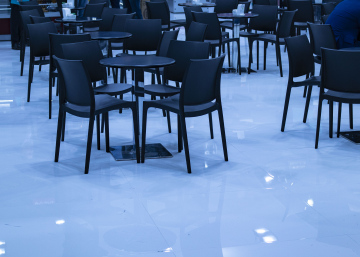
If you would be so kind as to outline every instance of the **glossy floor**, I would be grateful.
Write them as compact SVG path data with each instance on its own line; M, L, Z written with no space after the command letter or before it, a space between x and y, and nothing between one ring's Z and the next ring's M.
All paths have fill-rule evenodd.
M54 162L55 138L57 119L58 98L54 97L54 119L48 120L48 68L35 72L30 104L26 102L27 77L27 62L24 76L20 77L19 51L10 50L10 43L3 41L0 45L0 164L0 255L15 257L32 256L43 257L72 256L148 256L152 257L173 256L179 257L300 256L360 256L360 148L344 138L328 138L328 112L325 104L318 151L314 149L318 94L318 90L314 89L307 124L301 122L305 101L302 88L293 90L285 133L279 132L288 74L287 54L282 51L284 74L282 79L275 63L274 46L269 45L267 71L262 70L262 60L259 72L248 75L224 74L222 78L222 96L229 156L229 162L224 161L217 115L214 114L215 139L210 139L207 117L189 118L187 124L193 173L187 175L184 153L177 153L176 117L172 115L173 134L167 133L166 121L159 110L150 110L147 137L149 143L160 142L173 154L173 158L146 160L146 164L137 164L133 161L116 162L110 154L106 153L103 136L100 151L96 150L96 140L93 141L89 175L83 175L88 121L68 115L65 141L61 145L59 164ZM110 140L112 145L132 143L131 113L126 110L121 114L114 112L110 114ZM241 45L243 66L247 65L247 44L242 38ZM348 130L348 115L344 107L342 130ZM355 129L359 129L358 107L355 107Z

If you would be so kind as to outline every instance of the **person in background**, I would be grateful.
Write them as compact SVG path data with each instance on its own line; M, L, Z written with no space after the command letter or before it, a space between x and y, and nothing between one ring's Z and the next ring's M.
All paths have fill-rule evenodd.
M129 0L131 7L132 12L133 12L137 13L135 14L135 18L139 19L143 19L143 18L140 6L140 0Z
M130 4L129 0L122 0L124 10L126 8L127 9L127 13L132 13L131 5Z
M331 13L326 22L326 24L330 24L335 36L336 42L338 48L356 47L360 47L360 43L357 38L360 30L360 0L345 0L340 2Z
M120 0L110 0L111 6L112 8L116 8L119 9L120 8L119 1Z
M88 0L74 0L77 1L77 7L85 7L86 5L87 3L88 5ZM81 18L83 16L84 10L79 10L78 14Z
M11 8L10 21L10 27L11 39L12 49L16 50L20 50L20 36L21 22L20 9L20 5L18 1L16 0L11 0L10 4ZM25 1L30 1L28 0L22 0Z

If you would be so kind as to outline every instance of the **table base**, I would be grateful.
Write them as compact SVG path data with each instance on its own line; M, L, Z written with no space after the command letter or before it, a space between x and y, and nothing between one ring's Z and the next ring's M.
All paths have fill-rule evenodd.
M234 68L230 67L226 67L228 68L222 68L222 73L226 74L229 73L238 73L238 70ZM246 67L241 67L241 72L244 73L242 72L248 73L249 69ZM252 69L250 69L250 73L255 73L258 72Z
M122 146L118 146L110 147L110 152L116 161L136 160L136 153L134 145L126 145ZM146 144L145 149L145 158L148 159L169 158L173 157L171 153L161 144L159 143L155 143L157 144Z
M360 144L360 131L349 131L345 132L340 132L340 135L345 138L353 142L353 143Z

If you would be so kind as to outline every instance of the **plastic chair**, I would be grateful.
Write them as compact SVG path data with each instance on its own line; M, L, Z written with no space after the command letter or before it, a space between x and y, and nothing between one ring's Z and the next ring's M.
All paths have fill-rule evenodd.
M191 60L186 68L181 89L179 94L162 100L154 101L144 101L143 105L142 138L142 145L145 145L147 120L147 113L149 108L158 108L176 113L178 116L179 129L178 134L182 135L178 137L178 150L180 151L182 147L182 141L183 139L188 173L191 173L191 168L185 118L188 117L195 117L211 113L216 110L218 111L219 117L220 128L222 140L224 156L225 161L229 161L228 160L225 131L224 125L220 91L221 72L224 58L224 54L223 56L216 58L201 60ZM145 162L145 149L141 148L141 162ZM196 43L200 44L204 43Z
M34 16L30 15L30 17L32 24L40 23L51 22L51 18L50 17L46 17Z
M182 20L175 23L174 21L170 21L170 12L169 7L166 1L162 2L145 2L146 4L147 9L148 13L148 18L151 19L160 19L162 23L162 30L169 30L174 29L178 27L185 26L185 20Z
M24 11L35 10L33 9L37 10L39 15L37 16L45 17L42 7L43 6L37 5L20 5L20 11Z
M223 37L221 32L220 23L216 13L194 12L192 12L194 20L201 23L207 24L207 29L205 35L205 42L209 42L211 46L212 57L215 57L215 48L218 47L218 56L220 56L222 48L227 43L228 55L228 61L230 66L230 43L232 42L237 44L237 64L236 68L237 68L240 75L241 73L240 47L239 38L227 38Z
M115 14L116 15L120 15L125 14L127 13L127 9L120 9L114 8L104 7L101 17L102 21L100 21L99 26L99 30L102 31L111 31L112 29L113 22Z
M300 36L301 30L307 30L307 22L314 23L314 13L312 1L308 0L289 0L288 3L288 10L291 11L297 11L294 18L294 26L297 32L295 33Z
M20 57L21 67L20 76L24 75L23 74L24 64L25 57L26 45L29 39L29 33L27 25L32 23L30 16L40 16L39 12L35 9L31 9L31 10L24 11L20 11L21 23L21 29L20 48Z
M203 42L205 38L206 28L207 30L207 24L200 23L196 22L193 21L190 25L189 29L187 30L186 37L186 41L192 41Z
M312 89L312 86L320 86L320 76L315 76L314 73L315 70L314 65L314 58L312 52L312 48L305 34L300 36L285 38L285 41L288 53L289 65L289 75L286 93L284 108L281 127L281 131L284 132L288 108L290 99L291 89L296 87L300 87L304 86L304 88L308 86L308 90L303 119L303 122L306 123L308 111ZM302 76L306 76L306 79L301 81L297 80L295 83L294 78L298 78Z
M238 4L238 0L216 0L215 3L216 4L214 8L214 12L217 13L232 13L233 8L234 9L237 9Z
M104 3L100 3L96 4L88 4L86 5L84 10L83 17L92 17L101 18L102 16L103 9L104 9L106 4ZM89 23L85 23L83 26L84 31L87 32L98 31L99 29L99 23L97 22L91 22Z
M282 65L281 56L280 45L285 45L285 38L289 37L291 33L291 28L293 21L294 16L296 11L285 11L282 15L275 34L262 34L255 37L250 37L249 40L250 53L249 54L249 63L248 72L249 74L251 69L251 65L252 47L253 41L264 41L264 71L266 68L266 54L268 43L274 43L276 50L276 55L277 63L280 69L280 76L283 77ZM257 60L259 60L259 52L257 52Z
M360 103L360 89L358 73L360 66L360 51L352 51L328 49L322 48L322 60L321 71L322 77L321 81L318 108L317 125L316 129L315 148L316 150L318 146L322 106L323 100L329 100L329 136L332 137L332 128L333 116L332 105L334 101L339 103L337 131L337 136L339 138L341 114L341 103L358 104Z
M81 42L85 41L89 41L92 39L91 38L90 34L56 34L50 33L49 36L49 46L50 44L49 53L50 57L49 76L49 119L51 119L52 113L52 88L55 84L55 78L58 77L58 72L56 71L56 67L55 60L52 58L55 56L59 58L64 58L63 55L62 48L62 44Z
M322 17L324 15L328 15L333 11L336 6L336 4L332 2L328 2L330 3L322 3L321 8L321 13Z
M52 22L48 22L46 23L28 24L29 35L30 45L30 59L29 66L28 85L27 102L31 101L30 100L31 84L33 80L34 65L40 65L49 64L49 59L44 58L49 56L49 33L57 33L56 25ZM36 58L40 58L40 60L35 60Z
M192 12L203 12L201 6L186 6L182 8L184 8L184 12L186 20L185 26L185 30L186 34L189 28L191 23L194 21L193 18Z
M139 125L137 119L137 110L136 103L122 100L106 95L94 95L94 93L88 73L82 61L78 60L65 60L55 57L59 73L60 87L58 124L57 128L55 158L55 162L58 162L59 156L61 136L65 133L65 116L67 112L78 117L89 118L89 122L86 153L85 168L84 174L88 174L89 170L90 158L94 124L95 116L97 117L101 114L103 114L105 121L106 152L109 152L109 124L108 111L115 110L122 108L131 108L133 115L133 119L135 142L137 161L139 163L139 143L138 139L139 129ZM99 137L99 124L97 121L97 133Z

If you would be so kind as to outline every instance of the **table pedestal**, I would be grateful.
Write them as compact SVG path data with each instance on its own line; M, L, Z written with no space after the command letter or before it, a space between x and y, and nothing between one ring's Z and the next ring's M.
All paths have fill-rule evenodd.
M343 137L353 142L353 143L360 144L360 131L349 131L345 132L340 132L339 134Z

